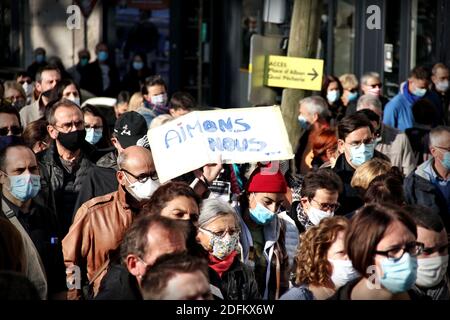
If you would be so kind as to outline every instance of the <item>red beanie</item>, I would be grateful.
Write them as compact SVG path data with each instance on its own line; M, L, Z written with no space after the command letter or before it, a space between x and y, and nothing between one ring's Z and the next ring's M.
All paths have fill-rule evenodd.
M247 186L247 192L277 193L286 193L287 189L287 184L283 175L279 170L275 173L271 172L270 166L265 167L263 173L261 173L261 167L257 167L252 173L248 181Z

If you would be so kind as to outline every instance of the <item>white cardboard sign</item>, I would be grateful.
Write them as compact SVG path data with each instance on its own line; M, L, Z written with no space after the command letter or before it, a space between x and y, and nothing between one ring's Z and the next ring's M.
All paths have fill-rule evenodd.
M285 126L279 107L262 107L227 109L207 111L198 111L192 112L148 131L148 137L154 161L159 178L162 183L186 173L202 167L209 163L216 163L220 157L223 163L248 163L262 161L286 160L294 157Z

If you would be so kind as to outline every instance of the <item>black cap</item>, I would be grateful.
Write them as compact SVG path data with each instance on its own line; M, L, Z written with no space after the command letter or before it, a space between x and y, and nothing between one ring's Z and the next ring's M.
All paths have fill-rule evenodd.
M147 133L148 129L146 121L143 116L138 113L134 111L130 111L121 115L117 120L115 124L114 130L114 134L117 138L123 149L137 144L138 140L142 139Z

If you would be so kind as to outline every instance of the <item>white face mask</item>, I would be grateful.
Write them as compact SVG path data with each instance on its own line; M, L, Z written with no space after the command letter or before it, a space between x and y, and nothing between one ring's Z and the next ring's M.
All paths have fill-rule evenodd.
M327 259L332 264L333 270L331 278L336 288L341 287L347 283L361 276L353 267L351 260L341 260Z
M322 219L335 216L334 215L334 212L330 212L323 211L314 207L310 206L307 212L308 218L314 225L318 225Z
M154 104L165 104L167 101L167 94L163 93L165 94L162 94L154 96L151 97L151 102Z
M67 98L67 99L73 102L79 106L80 106L80 99L79 97L75 97L72 95L68 97Z
M441 82L437 82L435 85L436 89L441 92L446 92L448 90L449 86L449 81L447 80L445 80Z
M32 84L28 84L27 82L24 82L22 86L24 90L27 97L32 95L33 88Z
M154 181L150 178L144 183L137 181L131 184L127 177L125 173L125 178L130 184L127 188L136 200L139 201L148 200L160 185L159 180Z
M445 256L438 256L429 258L417 259L418 264L416 284L421 287L428 288L435 286L440 283L444 276L447 270L449 258L448 254Z
M368 89L368 94L378 97L379 97L381 93L381 89L376 87L377 88L372 88Z

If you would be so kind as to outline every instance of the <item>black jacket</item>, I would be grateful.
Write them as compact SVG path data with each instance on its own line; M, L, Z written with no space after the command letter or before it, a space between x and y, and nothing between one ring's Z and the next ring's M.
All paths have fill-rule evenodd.
M117 69L114 64L110 63L108 64L109 68L109 73L110 83L109 87L103 90L103 81L102 72L99 61L95 59L95 61L86 66L80 82L80 87L92 93L97 96L114 97L114 99L117 95L120 87L119 76Z
M333 171L341 178L343 185L343 192L339 196L338 200L341 205L337 211L335 215L344 215L349 213L361 207L364 203L360 196L359 192L351 186L351 182L355 169L346 161L345 154L341 154L336 161L335 168L334 166ZM390 160L383 154L375 150L374 153L374 158L381 158L388 161Z
M336 293L331 297L326 300L351 300L351 294L353 289L361 279L362 278L358 278L354 280L349 282L343 286L337 289ZM413 290L409 290L408 293L410 297L411 300L430 300L430 298L429 297L425 297L418 294Z
M75 202L73 210L73 217L76 213L82 204L93 198L107 194L116 191L118 188L118 182L116 176L116 170L111 168L105 168L97 166L93 166L88 168L87 172L82 182L83 187L79 190L78 195Z
M81 158L75 171L70 173L64 168L56 149L56 144L52 143L50 147L42 156L39 160L40 167L42 175L51 187L54 195L56 212L61 226L63 238L66 235L72 223L72 215L78 194L82 187L83 180L87 173L88 169L94 165L89 156L96 161L96 154L94 149L91 149L90 145L86 142L86 149L82 148Z
M447 230L450 230L450 213L445 199L441 192L427 179L423 169L433 160L429 160L421 165L407 176L404 181L404 187L405 199L408 204L419 205L427 207L436 213L440 215Z
M222 278L211 268L209 268L209 275L210 283L220 289L225 300L260 300L261 298L253 271L248 268L247 266L240 262L239 257L236 256L229 270L228 270L222 274Z
M126 267L121 264L117 263L113 263L109 268L106 274L102 280L100 286L99 291L94 300L142 300L142 296L139 290L139 287L136 279L133 275L129 273Z
M30 208L30 212L26 213L21 212L19 208L5 198L4 200L13 211L15 215L32 240L38 252L43 264L47 278L49 296L55 293L67 290L65 268L63 257L61 242L62 241L59 224L55 213L49 208L42 206L33 200Z

